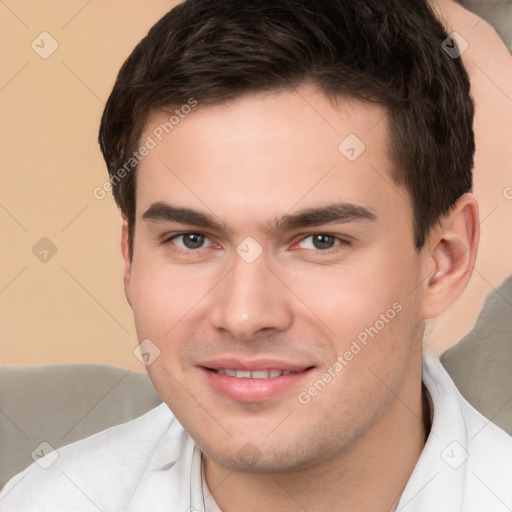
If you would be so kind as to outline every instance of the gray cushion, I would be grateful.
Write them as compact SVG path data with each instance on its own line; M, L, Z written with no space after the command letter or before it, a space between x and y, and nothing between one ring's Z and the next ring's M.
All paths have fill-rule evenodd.
M512 50L512 0L459 0L464 7L481 17L493 27L511 52Z
M0 489L10 477L26 467L35 460L31 455L42 442L46 442L55 449L141 415L161 403L147 375L103 364L55 364L51 365L0 368Z
M489 294L480 313L475 326L459 343L445 352L441 357L441 361L465 398L479 411L507 432L512 434L512 277L509 277L500 287Z

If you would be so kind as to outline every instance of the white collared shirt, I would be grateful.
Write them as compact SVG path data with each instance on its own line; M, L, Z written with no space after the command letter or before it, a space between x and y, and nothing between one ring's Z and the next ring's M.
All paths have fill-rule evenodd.
M47 455L10 480L0 494L0 512L221 512L207 489L201 462L201 452L164 403L140 417L61 448L57 451L58 457L45 469L50 457L55 458L55 453ZM433 408L433 423L427 442L397 506L397 512L504 512L512 510L512 437L490 422L465 401L436 357L424 354L423 381L430 395Z

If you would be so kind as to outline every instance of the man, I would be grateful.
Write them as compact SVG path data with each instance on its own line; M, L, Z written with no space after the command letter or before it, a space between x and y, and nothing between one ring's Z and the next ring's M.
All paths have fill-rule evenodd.
M0 509L8 511L287 511L500 511L512 508L512 439L466 404L437 360L422 350L423 322L448 309L465 289L475 261L479 233L477 204L471 192L473 159L472 106L467 75L452 50L456 47L424 1L265 0L261 2L186 0L157 23L124 64L105 109L100 130L100 143L123 220L122 243L125 287L151 380L165 403L138 419L61 449L59 459L46 471L34 465L10 481L0 497Z

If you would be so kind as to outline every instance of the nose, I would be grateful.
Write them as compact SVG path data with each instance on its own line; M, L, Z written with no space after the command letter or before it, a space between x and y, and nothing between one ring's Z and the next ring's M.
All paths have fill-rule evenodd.
M262 334L270 335L287 330L291 325L293 320L290 293L283 284L267 266L266 260L262 255L255 261L249 264L237 256L232 268L215 288L211 318L212 324L214 328L239 340L246 341Z

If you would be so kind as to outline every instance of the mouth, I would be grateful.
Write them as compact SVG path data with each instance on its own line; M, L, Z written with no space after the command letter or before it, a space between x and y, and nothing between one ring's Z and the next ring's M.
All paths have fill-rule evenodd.
M222 368L215 369L211 368L205 368L220 375L226 375L230 377L242 378L249 379L263 379L274 378L293 374L300 373L296 371L282 370L277 369L267 370L257 370L253 371Z
M312 372L315 367L310 365L293 364L282 361L273 360L243 361L231 359L223 359L204 363L199 367L211 390L233 401L248 403L264 402L283 395L288 391L292 391L294 387L298 393L304 386L299 387L302 380Z

